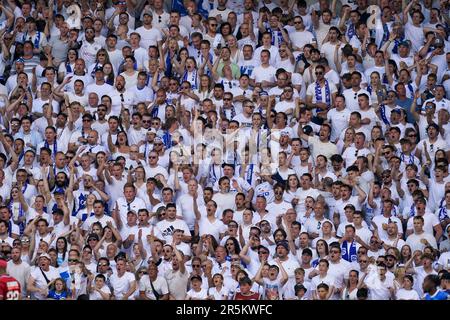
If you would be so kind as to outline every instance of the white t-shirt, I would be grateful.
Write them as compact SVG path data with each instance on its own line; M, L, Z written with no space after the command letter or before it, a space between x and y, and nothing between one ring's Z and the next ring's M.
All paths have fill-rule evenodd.
M149 275L145 275L140 279L139 284L139 291L144 291L146 296L150 299L153 300L157 300L155 296L151 285ZM155 290L160 296L164 295L169 293L169 291L166 279L164 277L158 276L155 281L152 282Z
M195 291L192 289L187 292L187 296L191 298L192 300L192 298L200 300L205 300L208 296L207 290L203 288L201 288L201 290L199 292Z
M402 288L398 290L396 294L396 300L420 300L420 298L417 292L418 291L412 290L414 289L408 290Z
M89 300L104 300L101 295L100 293L95 290L89 295ZM110 288L106 285L105 285L100 289L103 293L107 294L111 294L111 292Z
M60 277L60 275L57 268L55 268L51 266L49 266L49 271L41 271L40 267L36 267L31 271L30 275L34 280L35 278L35 282L34 284L36 288L42 289L47 287L47 282L43 274L44 272L49 282L50 282L59 277ZM39 300L45 300L47 296L43 296L40 292L34 292L34 297Z
M132 283L136 281L135 276L133 273L129 272L125 272L120 278L117 273L114 273L110 278L110 282L114 291L114 294L117 300L120 300L127 293L130 288L132 284ZM127 299L130 300L134 300L134 296L133 294Z
M147 50L151 45L157 45L157 41L163 40L162 39L162 35L161 31L157 29L152 27L153 28L148 29L143 26L141 26L134 31L138 33L141 35L140 46L143 48Z
M293 46L300 48L302 48L307 44L311 44L316 42L314 35L310 32L306 30L302 31L296 31L289 33L289 37L291 41Z

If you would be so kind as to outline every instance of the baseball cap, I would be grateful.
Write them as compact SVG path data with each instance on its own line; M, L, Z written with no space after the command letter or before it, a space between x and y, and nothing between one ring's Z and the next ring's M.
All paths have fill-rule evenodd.
M311 126L309 125L307 125L302 128L304 134L309 135L313 132L313 130Z
M85 119L91 120L91 121L93 120L93 116L91 114L87 113L82 116L83 121Z
M191 281L196 280L200 280L198 281L202 282L202 280L201 276L197 275L193 275L190 279Z
M440 37L436 37L433 45L435 46L433 47L442 47L444 46L444 42Z
M55 214L64 215L64 214L63 210L59 208L56 208L52 210L52 214Z
M439 126L437 124L433 123L432 123L428 125L426 130L427 130L432 127L439 131Z
M101 66L96 66L93 71L95 72L99 71L103 72L103 67Z
M405 40L405 41L400 42L399 45L400 46L405 46L409 48L410 46L409 42Z
M39 259L44 258L48 259L50 262L51 260L50 256L46 253L44 253L40 255L39 258Z
M62 188L56 188L54 192L52 193L57 194L64 195L65 193L64 189Z
M24 57L21 57L19 58L14 62L19 63L24 63L25 62L23 58Z
M227 163L223 163L222 165L222 169L223 168L227 167L225 166L232 167L234 170L235 168L234 164Z
M156 129L154 128L149 128L147 133L152 133L156 135L157 133Z
M285 249L289 251L289 249L288 242L284 240L277 242L276 247L277 250L279 246L281 246L285 248Z
M158 142L159 144L159 142L163 142L161 138L159 137L155 137L154 140L154 142Z
M3 259L0 259L0 268L5 269L7 268L7 261Z

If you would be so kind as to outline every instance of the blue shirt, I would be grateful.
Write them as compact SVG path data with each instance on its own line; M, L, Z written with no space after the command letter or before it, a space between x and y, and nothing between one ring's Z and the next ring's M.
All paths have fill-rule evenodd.
M424 300L447 300L448 298L448 294L445 292L439 290L432 296L431 297L429 293L425 294L425 296Z
M48 295L48 299L49 298L57 300L65 300L68 296L68 292L66 291L60 292L62 293L57 293L55 290L51 290Z

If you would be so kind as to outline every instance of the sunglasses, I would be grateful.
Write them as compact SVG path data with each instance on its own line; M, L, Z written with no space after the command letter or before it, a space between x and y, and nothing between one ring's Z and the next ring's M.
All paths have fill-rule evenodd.
M78 259L68 259L68 262L78 262Z

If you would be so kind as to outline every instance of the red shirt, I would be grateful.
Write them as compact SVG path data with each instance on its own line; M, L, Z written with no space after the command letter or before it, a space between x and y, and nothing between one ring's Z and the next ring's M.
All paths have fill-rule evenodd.
M19 300L20 295L21 291L20 284L16 279L8 275L1 275L0 278L0 300Z
M239 292L238 291L235 295L234 300L259 300L260 298L260 297L259 293L251 293L253 294L246 296L248 295L243 295Z

